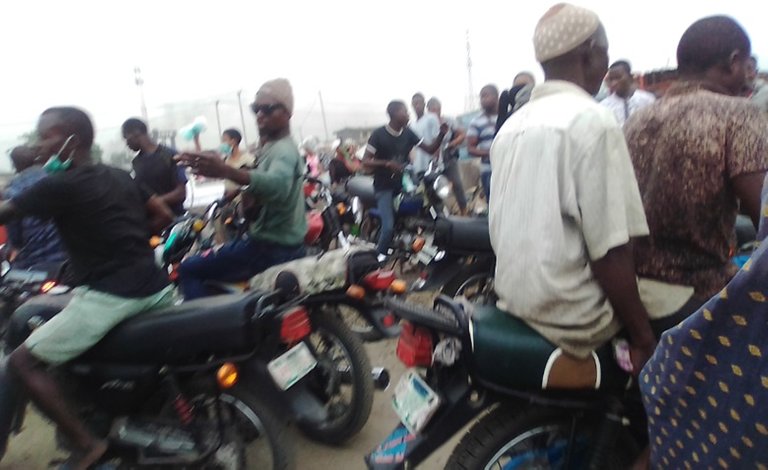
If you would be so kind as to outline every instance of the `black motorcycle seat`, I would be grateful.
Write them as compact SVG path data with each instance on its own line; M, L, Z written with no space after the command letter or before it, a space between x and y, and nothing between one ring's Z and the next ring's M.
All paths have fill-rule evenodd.
M372 207L376 206L375 193L373 183L373 178L369 176L359 175L351 178L347 181L346 188L350 195L355 196L359 198L364 207Z
M558 348L521 320L508 313L493 306L477 306L472 316L473 369L477 377L488 384L515 390L533 391L542 390L544 374L548 374L548 363ZM630 377L618 367L612 355L610 343L596 350L597 357L600 364L600 389L623 389Z
M255 309L255 302L261 297L259 293L250 292L245 294L221 295L185 302L179 305L140 314L118 325L91 349L75 361L80 362L161 363L173 364L185 361L200 355L246 351L250 345L248 322ZM7 340L9 348L13 349L24 341L29 334L29 319L36 317L43 321L48 321L62 310L71 299L71 295L55 296L37 296L16 310L11 318Z
M437 220L436 224L434 241L436 246L447 251L494 253L491 245L487 218L481 218L452 216L445 218L441 218Z
M252 292L244 294L221 295L189 301L171 307L140 314L120 324L77 361L90 362L128 362L132 363L151 362L175 363L203 355L244 352L248 347L249 334L248 322L255 309L255 304L259 296Z

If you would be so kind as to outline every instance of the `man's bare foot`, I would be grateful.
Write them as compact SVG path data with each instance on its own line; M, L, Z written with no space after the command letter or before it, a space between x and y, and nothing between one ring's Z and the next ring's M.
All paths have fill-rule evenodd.
M80 454L72 462L74 470L86 470L99 461L105 454L108 448L108 443L105 441L97 440L91 448Z

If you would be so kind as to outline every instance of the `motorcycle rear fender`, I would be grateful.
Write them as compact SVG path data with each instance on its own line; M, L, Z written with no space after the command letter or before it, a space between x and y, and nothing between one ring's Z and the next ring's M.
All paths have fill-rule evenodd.
M438 261L431 262L426 268L427 275L426 279L420 279L414 282L411 290L418 292L440 289L454 277L458 271L464 264L464 257L456 255L446 254L443 258Z
M418 466L487 407L487 395L480 393L477 400L473 400L473 389L467 380L457 380L452 382L442 389L437 391L443 401L440 408L423 431L415 436L409 434L404 452L396 456L393 461L386 461L376 462L374 457L375 451L364 458L369 469L378 470L403 470Z
M321 307L324 305L346 305L357 310L377 331L385 337L390 338L397 337L400 333L400 329L399 325L385 326L383 322L384 317L392 311L384 308L379 301L367 298L357 301L351 298L347 295L345 290L337 290L318 294L308 297L302 304L309 308L316 307Z
M319 421L328 420L327 411L319 399L308 390L305 379L298 382L287 390L283 391L276 385L268 371L266 361L253 359L242 365L245 380L250 391L256 394L266 402L268 406L277 411L278 416L290 417L288 419Z

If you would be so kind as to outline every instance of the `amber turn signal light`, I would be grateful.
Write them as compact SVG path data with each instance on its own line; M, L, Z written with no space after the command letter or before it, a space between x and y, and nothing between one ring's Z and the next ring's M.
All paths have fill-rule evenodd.
M202 231L206 225L204 221L203 221L199 219L197 220L196 220L192 223L192 227L193 231L198 232L198 233Z
M413 251L414 252L418 253L419 252L424 248L425 244L425 239L422 237L416 237L416 238L413 242L411 247Z
M391 285L390 286L390 291L395 294L402 294L406 293L407 289L407 285L405 281L400 279L396 279L398 280L393 281Z
M158 236L152 236L149 241L149 244L151 248L155 248L159 246L162 242L162 238Z
M230 362L228 362L221 365L217 371L217 381L219 385L222 389L228 389L232 387L237 384L239 377L239 373L236 365Z
M364 298L366 293L364 287L354 284L350 285L346 292L347 296L354 299L360 300Z

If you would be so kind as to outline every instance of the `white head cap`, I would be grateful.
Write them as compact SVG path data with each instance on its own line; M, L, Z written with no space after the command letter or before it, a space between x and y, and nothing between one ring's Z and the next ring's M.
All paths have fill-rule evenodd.
M590 38L598 29L600 25L599 16L590 10L567 3L560 3L549 9L539 21L536 27L533 40L536 58L538 62L542 63L563 55L573 50Z

